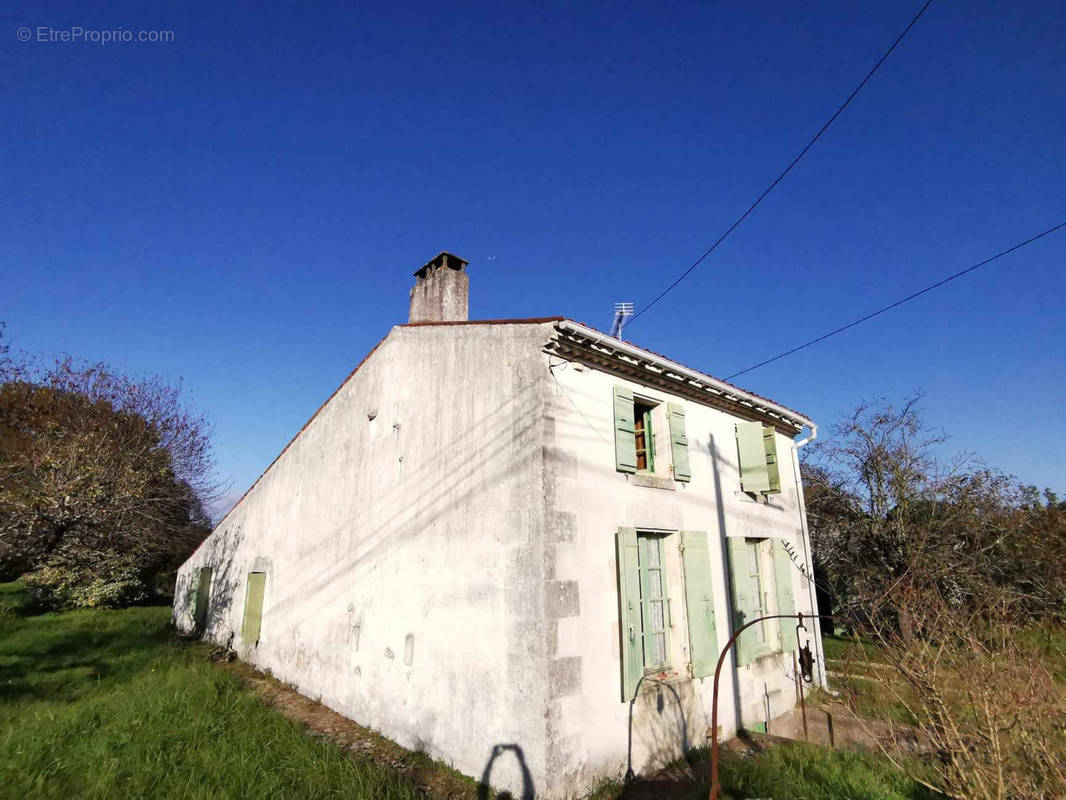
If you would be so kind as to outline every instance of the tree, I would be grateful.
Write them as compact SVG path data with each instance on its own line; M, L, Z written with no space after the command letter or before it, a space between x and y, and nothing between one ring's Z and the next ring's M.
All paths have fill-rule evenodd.
M103 364L85 364L66 357L48 365L12 357L7 349L0 353L0 563L6 572L25 571L28 584L53 605L117 605L145 598L157 577L181 563L210 530L205 506L215 495L209 425L185 406L180 386L170 386L156 378L135 380L118 374Z
M1039 798L1066 794L1066 732L1060 724L1066 713L1063 691L1054 683L1032 625L1062 625L1066 584L1066 518L1053 492L1041 494L970 456L948 464L936 459L936 448L946 437L923 424L915 396L898 407L884 401L863 404L832 429L829 437L804 459L808 515L816 567L854 631L878 644L877 657L893 669L876 673L878 685L904 707L935 756L940 789L953 798Z

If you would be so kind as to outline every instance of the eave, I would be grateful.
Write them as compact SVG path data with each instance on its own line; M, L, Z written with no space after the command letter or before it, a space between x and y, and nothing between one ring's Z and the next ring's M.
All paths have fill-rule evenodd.
M794 436L806 426L814 428L814 421L790 409L668 359L575 322L565 320L556 324L557 335L545 346L548 351L568 360L582 362L589 366L621 375L642 384L655 387L748 420L763 422L790 436Z

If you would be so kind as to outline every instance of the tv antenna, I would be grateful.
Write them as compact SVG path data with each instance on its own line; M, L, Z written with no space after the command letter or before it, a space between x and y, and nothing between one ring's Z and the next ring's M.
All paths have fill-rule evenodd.
M633 303L629 302L617 302L614 306L614 317L611 329L610 335L614 338L621 340L624 326L627 320L634 315L633 307Z

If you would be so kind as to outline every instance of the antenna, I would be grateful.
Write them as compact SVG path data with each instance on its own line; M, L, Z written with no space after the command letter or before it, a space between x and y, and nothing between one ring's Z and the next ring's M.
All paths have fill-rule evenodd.
M633 316L633 303L629 302L616 302L614 306L614 317L611 329L610 335L617 339L621 339L623 329L627 319Z

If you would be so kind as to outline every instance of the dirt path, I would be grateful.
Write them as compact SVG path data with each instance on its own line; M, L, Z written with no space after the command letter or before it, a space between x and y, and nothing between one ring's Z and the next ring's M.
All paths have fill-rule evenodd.
M476 781L434 760L424 753L409 751L374 731L360 725L319 703L300 694L285 684L238 661L219 665L237 675L243 683L261 697L266 704L288 718L308 727L308 735L326 737L357 758L368 760L391 769L408 778L428 800L479 800L495 796L492 791L481 789Z

